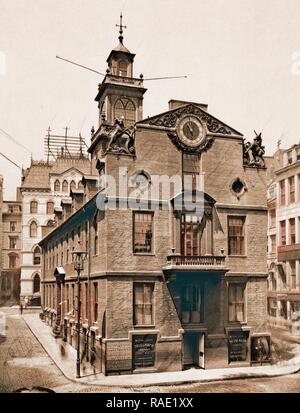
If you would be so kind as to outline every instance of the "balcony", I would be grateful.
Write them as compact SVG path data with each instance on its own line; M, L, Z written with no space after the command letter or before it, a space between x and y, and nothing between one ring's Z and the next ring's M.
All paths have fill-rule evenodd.
M167 263L164 269L167 270L182 270L197 271L201 270L208 271L210 270L215 271L221 270L223 271L227 271L225 264L225 255L217 256L210 255L200 256L187 256L175 254L167 256Z
M279 246L277 250L278 254L278 261L298 260L299 258L300 260L300 243L295 244L282 246Z

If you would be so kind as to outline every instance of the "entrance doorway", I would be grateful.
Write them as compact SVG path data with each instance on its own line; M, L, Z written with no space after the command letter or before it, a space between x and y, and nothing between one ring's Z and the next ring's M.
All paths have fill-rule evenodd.
M205 345L205 334L197 332L184 332L183 355L183 362L184 368L196 367L205 369L204 351Z

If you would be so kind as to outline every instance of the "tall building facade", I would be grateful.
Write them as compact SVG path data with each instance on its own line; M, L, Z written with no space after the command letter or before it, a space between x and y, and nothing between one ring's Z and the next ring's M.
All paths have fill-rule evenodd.
M1 263L0 268L1 272L0 281L0 304L7 305L11 305L19 302L20 290L20 266L21 252L22 208L19 189L17 190L16 201L7 201L3 200L3 194L1 194L0 208L1 224L0 232L1 236L1 247L0 251L1 257ZM3 187L3 179L2 181L2 189Z
M60 152L54 161L31 161L31 166L24 171L22 179L22 184L20 189L22 197L22 235L21 268L21 301L31 305L41 305L41 250L38 244L42 237L42 226L50 227L54 226L55 211L59 212L61 209L61 202L70 203L70 195L71 191L82 191L82 185L81 181L84 174L88 174L90 170L90 162L88 158L80 153L76 156L71 156L66 152Z
M290 148L285 150L281 149L277 150L272 159L269 173L270 177L268 185L268 269L269 273L268 284L268 312L273 322L288 325L295 311L300 311L300 196L300 145L294 145Z
M124 46L121 29L118 46L109 54L107 74L99 87L96 99L99 107L99 127L93 134L90 147L92 174L82 178L85 196L78 202L77 194L72 194L73 214L66 214L67 205L62 205L64 218L38 243L42 248L42 299L45 321L67 341L76 347L76 322L78 311L81 317L80 333L82 356L105 374L123 374L132 372L175 371L190 367L209 368L233 366L248 366L258 361L268 360L270 353L270 335L267 329L267 218L266 173L260 134L250 143L244 143L242 134L210 114L206 104L170 100L168 111L143 120L142 106L144 93L143 78L133 78L134 55ZM80 297L71 255L78 243L89 253L80 280Z

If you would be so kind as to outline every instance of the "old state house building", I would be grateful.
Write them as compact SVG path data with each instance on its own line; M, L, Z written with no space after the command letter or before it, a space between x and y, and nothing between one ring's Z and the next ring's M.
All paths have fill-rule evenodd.
M80 277L81 357L93 364L96 370L106 375L145 372L176 371L192 367L209 369L249 365L269 358L270 336L267 329L267 223L266 170L262 157L257 158L252 144L244 142L243 135L209 113L207 104L170 100L167 112L143 120L143 96L145 92L143 77L133 77L134 55L124 46L121 32L118 45L107 58L108 70L98 90L99 128L93 129L89 151L92 164L91 174L83 177L83 188L70 191L72 202L61 202L61 207L56 210L55 227L43 227L42 252L42 296L43 320L64 340L76 347L77 292L76 275L72 261L72 252L79 242L88 253ZM169 194L161 185L154 195L155 177L179 177L191 177L189 187L170 185ZM138 190L149 193L147 201L140 198L136 204L130 202ZM191 207L197 203L197 195L202 204L201 213ZM115 194L109 189L113 181L117 184ZM258 137L256 148L262 148ZM258 354L259 346L264 350Z

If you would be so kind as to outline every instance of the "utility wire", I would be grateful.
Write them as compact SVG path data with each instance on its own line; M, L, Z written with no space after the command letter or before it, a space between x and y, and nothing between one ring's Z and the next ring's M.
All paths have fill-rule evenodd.
M25 150L31 154L33 152L29 150L29 149L19 142L4 130L1 128L0 127L0 132L3 134L9 139L17 145L21 147Z
M0 155L1 155L7 160L17 167L18 168L22 170L22 168L17 164L1 152L0 151Z

